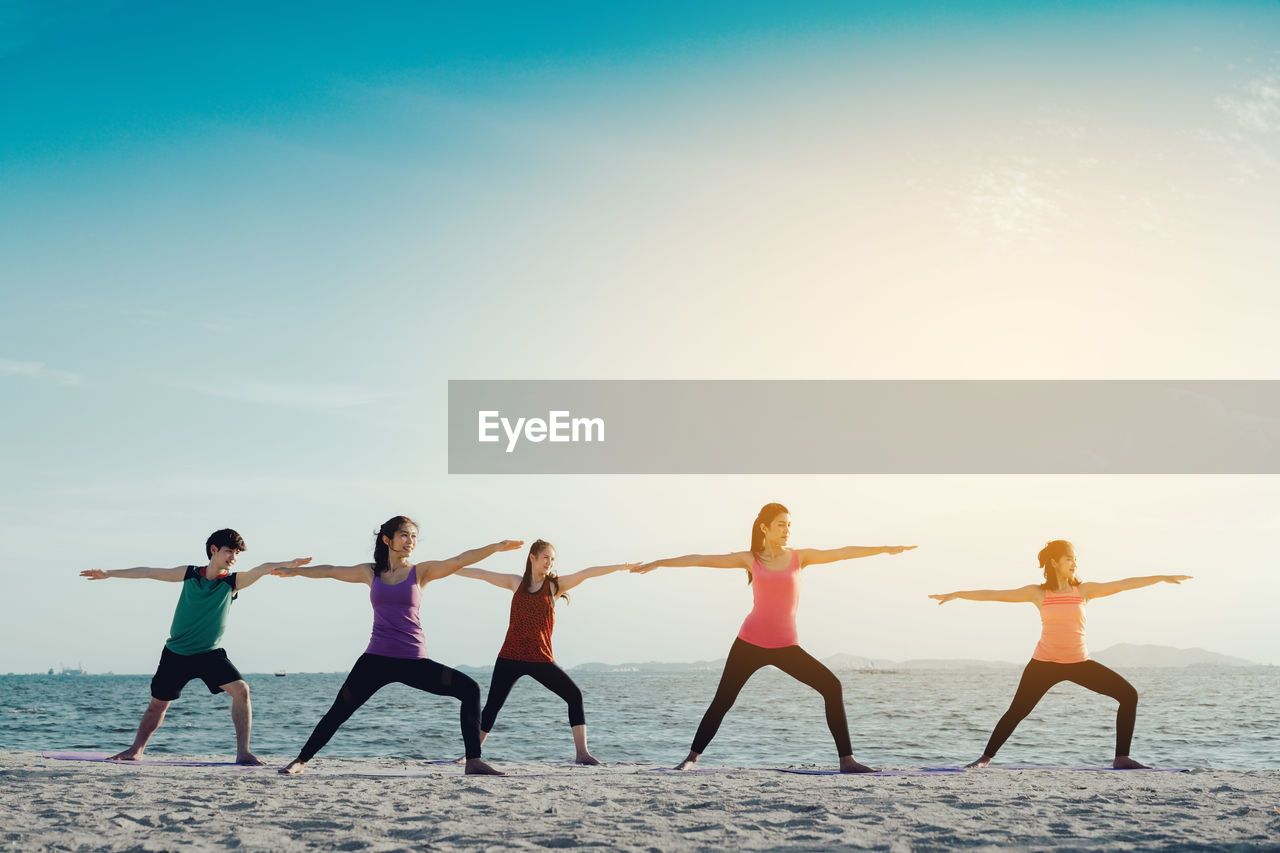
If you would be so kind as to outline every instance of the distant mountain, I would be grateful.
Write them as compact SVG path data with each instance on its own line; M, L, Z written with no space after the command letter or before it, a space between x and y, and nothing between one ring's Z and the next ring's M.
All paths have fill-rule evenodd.
M1202 666L1225 667L1256 666L1255 662L1197 648L1184 649L1155 645L1143 645L1122 643L1092 654L1096 659L1108 666L1117 667L1171 667Z
M614 664L598 662L590 662L571 667L571 671L580 672L669 672L722 671L726 659L721 658L717 660L685 662L629 662Z
M878 661L860 656L839 653L826 658L822 662L832 669L880 669L893 664L889 661Z
M931 670L942 669L979 669L983 670L1006 669L1024 665L1005 661L1000 661L969 659L911 659L896 664L897 668L904 669L927 669Z
M1141 667L1224 667L1257 666L1254 662L1197 648L1185 649L1153 645L1119 644L1093 654L1101 663L1118 668ZM863 670L1000 670L1023 666L1025 662L951 658L912 659L901 661L877 659L841 653L823 659L824 664L836 671ZM570 667L574 672L720 672L725 664L722 659L686 662L637 662L615 663L592 662Z

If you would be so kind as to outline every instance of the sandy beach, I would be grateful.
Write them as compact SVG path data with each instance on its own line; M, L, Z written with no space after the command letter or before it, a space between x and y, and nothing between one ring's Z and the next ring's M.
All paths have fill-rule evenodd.
M381 759L317 759L304 777L282 778L272 769L137 765L52 760L30 752L0 752L1 848L9 850L337 849L341 850L466 849L591 847L623 850L867 848L893 850L968 848L1069 849L1280 849L1280 771L1196 770L1180 773L994 770L940 775L856 777L796 775L754 768L721 773L674 774L639 766L592 768L530 763L500 763L509 777L464 777L458 767Z

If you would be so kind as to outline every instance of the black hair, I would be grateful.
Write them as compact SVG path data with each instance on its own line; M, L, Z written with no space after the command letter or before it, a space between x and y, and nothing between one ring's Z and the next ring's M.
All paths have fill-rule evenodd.
M206 541L206 559L211 557L214 551L223 547L228 547L240 552L246 551L246 546L242 537L233 529L227 528L218 530L211 534Z
M416 529L419 525L407 516L399 515L384 522L376 533L373 563L373 570L376 578L389 569L389 548L385 540L394 537L403 525L411 525Z

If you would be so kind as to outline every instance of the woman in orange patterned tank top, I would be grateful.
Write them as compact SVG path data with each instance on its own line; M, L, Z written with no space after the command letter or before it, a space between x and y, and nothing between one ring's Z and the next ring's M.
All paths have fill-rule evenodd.
M515 682L527 674L567 702L569 721L575 745L575 763L587 765L601 764L587 749L585 713L581 691L568 675L554 661L551 640L555 619L555 599L568 599L567 592L587 579L637 567L639 563L592 567L561 577L552 572L557 551L549 542L539 539L530 548L523 576L466 568L455 572L459 576L482 580L513 592L508 632L495 663L487 700L481 715L481 744L486 739Z
M1053 686L1066 680L1117 700L1115 769L1142 769L1146 767L1129 756L1136 715L1138 693L1124 678L1090 657L1085 643L1085 603L1091 599L1165 582L1176 584L1191 577L1186 575L1154 575L1107 582L1082 583L1076 575L1076 558L1070 541L1056 540L1047 543L1037 556L1046 582L1008 590L970 590L928 596L942 604L954 599L1033 603L1039 608L1043 632L1030 661L1025 668L1011 704L994 729L982 756L966 767L985 768L1017 726Z

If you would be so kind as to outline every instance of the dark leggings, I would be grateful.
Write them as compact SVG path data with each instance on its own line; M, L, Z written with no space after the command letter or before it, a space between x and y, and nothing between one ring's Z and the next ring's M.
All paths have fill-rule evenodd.
M479 730L480 692L478 684L467 675L429 659L403 659L365 653L357 660L330 709L319 722L299 754L297 761L307 762L326 745L342 724L380 688L395 682L438 695L447 695L461 700L460 721L467 759L479 758L481 754Z
M515 682L523 676L528 675L553 692L568 704L569 725L573 726L586 725L582 693L566 672L553 662L531 662L519 661L498 657L495 663L487 700L480 718L480 728L486 733L492 731L493 725Z
M1096 661L1090 660L1073 663L1054 663L1032 659L1025 668L1010 707L998 722L984 751L984 756L993 757L1019 724L1032 710L1049 689L1063 681L1070 681L1098 693L1111 697L1119 702L1116 720L1116 757L1128 756L1135 723L1138 693L1123 677Z
M747 681L759 668L771 665L821 693L825 703L826 719L840 756L853 755L844 707L841 684L833 672L798 646L778 648L763 648L737 638L731 647L716 693L697 730L691 748L692 752L701 754L715 735L723 719Z

